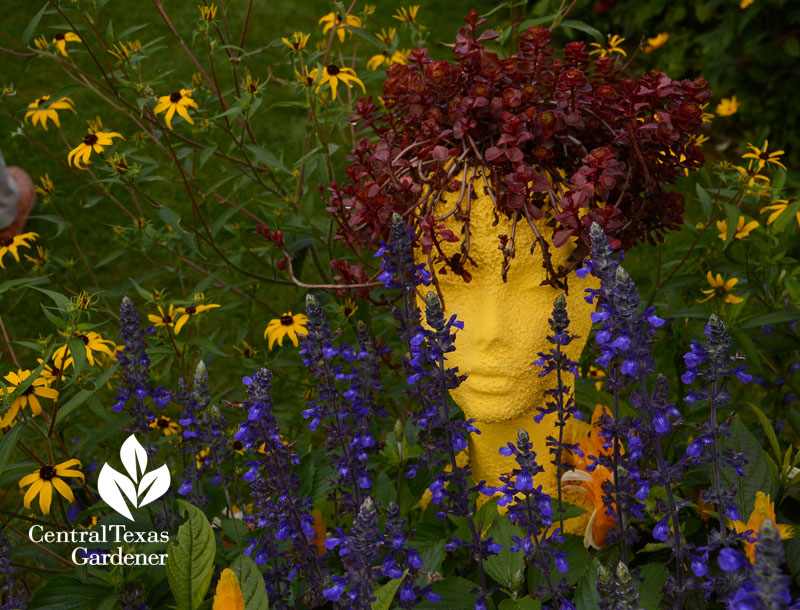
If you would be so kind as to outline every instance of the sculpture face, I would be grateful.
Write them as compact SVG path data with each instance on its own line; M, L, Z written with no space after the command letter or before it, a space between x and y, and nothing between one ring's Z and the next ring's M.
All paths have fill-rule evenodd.
M502 258L497 235L512 235L511 221L503 217L495 227L491 199L483 194L483 186L477 186L479 197L472 200L470 211L470 255L478 266L465 265L473 277L469 284L455 274L437 275L447 314L455 313L466 326L456 334L456 351L448 355L449 365L470 376L451 394L468 418L474 418L477 422L496 423L516 418L544 403L543 392L556 382L549 377L538 377L539 368L530 365L539 358L538 353L550 350L551 344L545 339L550 332L548 321L556 297L561 291L553 287L540 285L546 276L542 264L540 246L531 256L530 248L536 237L524 219L516 225L516 257L512 261L506 282L502 281L500 274ZM573 275L569 277L568 311L572 322L570 330L582 337L567 348L568 355L576 361L591 327L590 306L584 300L584 289L592 285L591 277L583 280ZM551 248L553 266L566 265L570 248ZM461 243L445 243L442 248L449 257L458 251ZM458 235L461 227L452 215L444 223ZM439 210L451 209L456 194L450 194ZM550 230L540 225L540 233L549 236Z

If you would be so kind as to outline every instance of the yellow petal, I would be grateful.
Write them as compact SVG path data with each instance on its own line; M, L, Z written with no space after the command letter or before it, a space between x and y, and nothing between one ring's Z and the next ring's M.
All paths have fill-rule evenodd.
M26 492L23 499L23 503L26 509L30 510L33 499L38 495L42 488L45 482L42 479L38 478L38 471L37 473L37 479Z
M50 511L51 504L52 498L53 487L51 482L44 481L39 496L39 502L41 510L44 515L48 515Z
M74 502L74 497L73 493L70 487L61 479L57 477L52 479L52 483L60 494L63 497L70 503Z

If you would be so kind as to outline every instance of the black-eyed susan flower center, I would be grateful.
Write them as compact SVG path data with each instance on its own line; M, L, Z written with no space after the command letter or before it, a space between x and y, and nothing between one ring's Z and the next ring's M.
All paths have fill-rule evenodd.
M56 475L56 469L52 466L47 465L40 468L39 475L40 479L45 481L49 481L53 479Z
M190 315L194 315L197 311L195 306L189 306L185 308L185 312Z
M31 385L25 390L24 390L22 394L26 396L33 394L35 389L33 385Z
M3 240L0 240L0 247L7 247L11 246L13 242L13 238L7 238Z
M48 97L43 97L39 99L36 102L37 107L40 107L43 103L47 101Z
M157 422L157 426L162 429L169 427L169 421L165 418L160 418Z
M182 96L179 92L175 92L170 95L170 102L175 103L179 102L182 98Z
M292 326L294 322L293 316L287 315L283 315L280 319L281 324L285 326Z
M232 444L232 446L235 451L239 451L243 450L244 446L244 444L239 440L234 440Z
M725 296L726 292L724 286L720 286L715 288L715 295L719 297Z
M79 333L80 334L76 334L76 338L80 339L85 345L88 345L89 344L89 340L88 336L84 335Z
M65 35L62 33L58 33L54 36L55 40L63 40L65 39Z
M97 134L91 133L89 134L83 138L83 143L87 146L92 146L96 144L98 140Z
M340 72L340 68L334 64L330 64L326 68L327 73L331 76L335 76Z

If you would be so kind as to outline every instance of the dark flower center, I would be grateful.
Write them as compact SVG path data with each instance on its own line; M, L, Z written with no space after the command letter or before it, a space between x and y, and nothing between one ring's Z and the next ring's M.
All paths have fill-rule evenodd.
M244 447L243 443L239 440L234 440L232 444L234 450L239 451L241 451Z
M294 322L293 317L294 316L287 315L283 315L280 320L282 325L287 326L292 326Z
M97 143L98 139L97 135L93 133L89 134L83 138L83 143L88 146L92 146Z
M157 426L162 429L169 427L169 421L165 418L160 418L157 422Z
M38 99L36 103L37 107L39 107L48 99L45 97Z
M194 315L196 312L197 311L195 306L189 306L185 308L186 313L190 315Z
M170 100L172 103L176 103L180 101L182 99L182 95L178 92L175 92L170 95Z
M9 247L13 242L13 238L7 238L1 241L0 242L0 247Z
M330 64L326 68L327 73L331 76L335 76L340 72L340 68L334 64Z
M715 288L715 295L719 297L723 296L727 293L723 285L719 287Z
M65 35L62 33L57 33L54 38L56 39L54 40L63 40L65 39Z
M56 475L56 469L52 466L47 465L40 468L39 475L40 479L45 481L49 481L53 479Z
M76 337L83 341L84 344L87 345L89 344L89 340L88 336L81 334L77 334Z
M30 385L23 393L23 395L27 396L28 395L33 394L35 389L33 385Z

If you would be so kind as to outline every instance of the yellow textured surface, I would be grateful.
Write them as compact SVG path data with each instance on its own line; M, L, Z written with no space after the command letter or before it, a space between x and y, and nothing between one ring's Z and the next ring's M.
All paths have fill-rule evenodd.
M479 196L470 203L470 255L479 267L465 266L473 276L469 284L453 273L438 276L447 314L456 313L466 326L456 334L456 351L448 355L449 365L470 376L451 394L455 401L482 433L472 435L469 446L469 460L474 480L498 486L500 475L514 468L514 459L499 455L499 449L515 439L520 428L527 430L545 472L538 475L534 484L543 486L544 492L556 493L556 474L546 443L547 436L556 436L555 415L546 416L538 425L533 420L537 407L545 403L544 391L555 384L555 374L539 378L540 369L530 364L538 359L538 352L548 351L552 345L545 340L550 330L548 322L555 297L562 292L552 287L539 285L545 278L539 245L532 256L529 249L536 238L525 220L518 222L516 234L516 253L504 284L500 275L502 258L497 235L511 235L511 221L502 216L495 227L492 201L484 192L482 181L475 179L475 190ZM569 293L566 297L571 331L580 336L565 349L570 358L577 360L591 328L590 312L594 309L584 299L586 288L595 287L596 280L590 276L583 280L572 274L569 278ZM550 249L554 268L566 263L571 246ZM459 193L448 193L437 210L438 215L452 209ZM461 224L453 215L443 222L458 235L461 231ZM461 243L443 243L443 249L448 256L458 251ZM542 223L537 225L541 234L548 238L552 231ZM572 375L566 374L564 384L574 386ZM574 435L569 428L566 442Z

